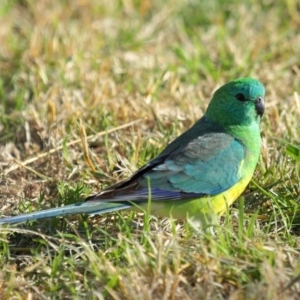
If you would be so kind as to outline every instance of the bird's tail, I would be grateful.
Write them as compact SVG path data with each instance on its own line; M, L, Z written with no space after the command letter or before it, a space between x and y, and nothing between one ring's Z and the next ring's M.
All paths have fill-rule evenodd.
M131 207L131 203L116 203L101 201L91 201L87 202L81 202L61 207L57 208L53 208L36 212L34 212L17 216L8 217L0 219L0 225L5 224L18 223L45 218L76 214L100 214L114 211L123 210Z

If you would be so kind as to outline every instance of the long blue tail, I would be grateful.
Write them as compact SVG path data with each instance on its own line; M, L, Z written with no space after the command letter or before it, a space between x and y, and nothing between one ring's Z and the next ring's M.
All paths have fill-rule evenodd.
M129 204L115 203L100 201L91 201L89 202L81 202L61 207L44 210L30 213L17 216L8 217L0 219L0 225L3 224L19 223L44 218L69 215L76 214L100 214L108 212L123 210L133 206Z

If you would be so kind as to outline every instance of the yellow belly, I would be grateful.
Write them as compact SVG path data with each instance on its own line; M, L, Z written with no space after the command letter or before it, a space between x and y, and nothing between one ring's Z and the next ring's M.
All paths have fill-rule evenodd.
M176 219L185 219L189 217L194 219L198 219L202 221L208 218L209 220L211 215L222 215L228 208L241 194L246 187L250 180L252 176L250 176L241 180L235 185L226 191L218 195L214 196L210 196L202 197L198 199L190 200L181 200L171 201L173 200L158 203L153 201L151 204L151 214L165 217L169 217L171 216ZM147 205L143 205L144 210Z

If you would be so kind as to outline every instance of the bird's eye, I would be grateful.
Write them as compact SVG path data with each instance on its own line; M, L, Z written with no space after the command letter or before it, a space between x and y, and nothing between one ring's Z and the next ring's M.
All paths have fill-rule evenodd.
M244 94L240 93L239 93L235 95L236 99L240 101L246 101L246 98Z

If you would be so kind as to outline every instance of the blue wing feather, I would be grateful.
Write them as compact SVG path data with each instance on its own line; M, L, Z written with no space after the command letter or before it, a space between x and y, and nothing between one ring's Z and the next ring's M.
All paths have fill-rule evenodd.
M224 133L213 133L198 137L185 147L180 148L172 153L157 166L142 175L139 180L140 188L145 188L149 179L151 183L151 187L155 189L152 194L152 200L155 200L157 190L163 190L194 194L194 196L205 195L214 195L222 192L228 189L239 181L241 177L239 171L241 163L245 157L245 150L241 142L229 135Z

